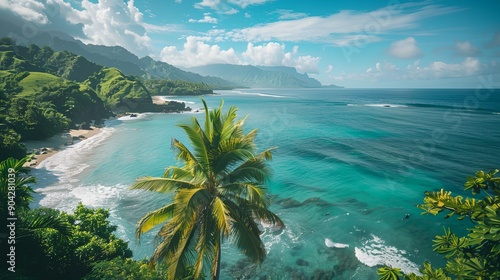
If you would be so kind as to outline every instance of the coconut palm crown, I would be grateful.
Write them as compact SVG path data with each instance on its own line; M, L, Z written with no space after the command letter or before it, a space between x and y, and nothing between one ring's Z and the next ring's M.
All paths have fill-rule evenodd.
M176 139L172 139L172 145L182 166L169 166L161 178L146 177L138 179L131 188L173 194L171 203L147 214L138 222L136 229L137 238L157 225L162 224L156 238L156 248L151 258L151 263L165 262L167 270L167 279L177 279L186 275L188 267L196 280L208 270L213 279L218 279L220 273L221 245L224 240L231 240L241 252L258 264L264 260L266 253L264 245L260 237L259 221L281 227L285 226L279 217L268 209L269 201L267 194L266 182L271 173L267 163L272 157L270 148L257 154L254 140L257 134L256 128L245 134L243 130L245 119L237 120L237 108L231 106L226 114L222 113L223 101L217 109L208 110L206 102L202 99L205 110L205 120L203 128L194 116L190 123L179 125L186 133L191 143L192 151Z

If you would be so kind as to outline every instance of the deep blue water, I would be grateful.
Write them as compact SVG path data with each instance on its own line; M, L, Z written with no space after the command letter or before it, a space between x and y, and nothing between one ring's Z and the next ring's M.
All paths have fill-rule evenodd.
M432 252L432 239L442 232L443 226L464 227L471 225L451 219L422 215L415 205L422 203L424 191L444 188L461 194L466 176L478 170L488 170L500 167L500 93L486 90L380 89L358 89L253 89L249 90L221 91L216 95L204 97L211 107L216 107L223 98L226 106L237 105L241 117L248 115L246 129L259 128L257 144L260 149L277 146L272 163L274 174L268 185L274 201L272 208L286 223L286 229L278 234L268 229L262 237L268 250L267 259L250 278L265 275L287 279L320 271L335 273L336 279L377 279L376 272L377 265L385 264L400 267L407 272L414 271L426 260L442 266L442 258ZM172 137L187 141L181 129L175 126L194 116L203 120L203 113L145 114L136 119L111 120L101 134L75 145L43 162L35 174L38 178L38 204L70 211L81 201L86 205L109 208L112 214L112 221L119 226L118 236L129 241L136 259L148 258L153 250L154 231L143 238L139 245L134 238L134 225L144 214L168 202L169 197L127 189L136 178L145 175L160 176L166 166L176 164L170 142ZM243 256L226 242L223 253L223 279L232 279L253 270L241 260ZM200 109L202 105L198 97L175 97L194 109ZM349 248L329 248L329 241L349 245ZM410 219L403 219L406 213L410 214Z

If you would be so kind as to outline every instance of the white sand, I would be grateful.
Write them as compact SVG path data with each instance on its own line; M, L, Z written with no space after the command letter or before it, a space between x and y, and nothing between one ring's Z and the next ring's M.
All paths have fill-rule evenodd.
M26 166L35 167L47 158L66 148L68 146L73 144L77 141L82 141L95 135L101 132L100 128L95 127L91 127L91 130L73 129L65 133L61 133L47 139L43 140L36 140L28 141L24 142L29 152L33 151L37 152L31 162L26 163ZM79 140L75 139L78 138Z

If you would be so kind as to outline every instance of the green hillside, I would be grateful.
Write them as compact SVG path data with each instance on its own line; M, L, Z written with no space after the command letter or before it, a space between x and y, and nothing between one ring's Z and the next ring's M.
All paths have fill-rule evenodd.
M64 81L64 79L53 75L48 73L38 72L28 72L28 75L19 82L19 86L23 87L23 91L19 95L31 95L41 88L45 86L51 85L53 83L59 83Z
M85 84L96 91L96 92L105 102L112 109L119 112L123 111L127 111L140 108L144 104L151 104L152 102L151 97L149 92L141 82L132 77L126 76L117 69L115 68L105 68L100 71L86 80Z

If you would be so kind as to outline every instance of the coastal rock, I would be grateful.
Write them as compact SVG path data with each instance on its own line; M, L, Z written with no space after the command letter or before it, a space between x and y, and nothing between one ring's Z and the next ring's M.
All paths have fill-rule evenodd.
M90 124L86 123L88 122L84 122L79 125L79 129L87 130L91 130Z

